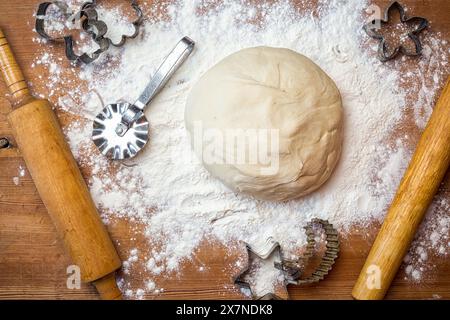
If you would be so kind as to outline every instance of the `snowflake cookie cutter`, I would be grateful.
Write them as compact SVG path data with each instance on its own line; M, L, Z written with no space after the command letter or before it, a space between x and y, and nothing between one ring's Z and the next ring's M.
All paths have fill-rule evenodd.
M249 283L245 279L245 275L250 271L251 265L251 254L256 255L259 259L266 260L270 257L275 256L274 268L282 271L284 278L284 283L283 285L287 292L287 285L309 285L322 281L332 270L340 251L340 242L337 230L327 221L319 219L314 219L304 227L307 237L307 244L303 256L295 261L283 258L281 245L269 237L264 248L258 250L246 243L248 258L247 265L242 269L240 274L235 279L235 285L242 289L250 293L254 300L284 300L273 292L268 293L261 297L255 296ZM305 270L316 251L317 242L316 238L318 234L317 228L320 228L325 236L324 242L326 243L325 251L322 255L319 264L309 276L304 277Z
M45 2L40 4L36 16L36 22L35 27L37 32L44 38L50 41L56 42L64 40L65 46L66 57L71 61L80 61L86 64L91 63L99 58L101 54L107 51L111 45L116 47L120 47L124 45L128 39L136 38L138 36L143 19L143 12L135 0L131 0L131 4L137 15L137 19L132 22L135 32L131 35L122 35L120 43L115 43L110 39L106 37L108 27L105 22L99 20L98 13L95 8L97 4L97 0L93 0L84 3L78 12L73 12L65 2L61 1ZM98 45L98 49L91 53L84 52L79 55L74 52L75 42L72 35L66 35L62 37L53 37L47 32L45 24L47 14L50 7L56 6L67 20L71 22L81 21L81 29L92 37L93 41Z
M429 22L426 18L415 16L408 19L405 8L397 1L393 1L385 11L383 18L372 20L363 27L366 33L372 38L379 40L378 57L381 62L386 62L395 58L401 53L406 56L419 56L422 54L423 48L422 44L418 35L429 26ZM414 43L415 49L414 51L408 50L405 46L401 44L390 53L388 49L386 38L377 31L378 28L383 26L389 24L391 15L393 10L399 11L401 23L405 24L413 22L417 22L417 27L407 34L410 40Z

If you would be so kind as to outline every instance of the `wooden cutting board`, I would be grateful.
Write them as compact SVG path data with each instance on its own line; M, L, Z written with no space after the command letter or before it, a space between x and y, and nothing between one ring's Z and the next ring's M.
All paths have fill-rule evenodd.
M66 286L66 269L70 264L43 205L28 173L21 177L18 186L14 181L14 177L18 176L18 167L26 167L19 155L13 151L0 155L0 299L98 299L97 295L93 288L84 284L80 290L68 290ZM235 260L241 253L231 256L224 255L225 249L219 244L205 243L198 251L194 262L185 264L182 277L156 281L165 290L162 294L155 296L150 295L145 297L151 299L239 299L244 297L232 285L233 272L224 270L224 266ZM347 238L343 239L341 255L332 274L324 281L317 285L299 288L291 287L289 291L293 299L350 299L352 289L379 226L375 223L371 228L362 230L355 229ZM35 85L41 81L30 67L39 46L31 41L34 36L32 17L39 1L33 0L2 0L0 4L0 25L7 35L27 78ZM435 266L430 274L426 274L425 279L417 285L405 279L404 271L399 273L387 297L389 299L432 299L438 297L450 300L450 264L448 258L430 257L429 264ZM450 40L450 2L446 0L404 0L403 4L407 5L413 11L431 20L433 29L442 32L444 39ZM109 230L124 260L132 247L147 251L145 238L139 236L139 226L123 220L116 220L109 226ZM11 132L5 118L9 110L9 104L4 95L4 85L0 82L0 137L11 137ZM143 285L143 266L138 266L125 278L138 287ZM444 197L450 197L450 178L448 175L440 191ZM412 126L407 126L404 133L418 138L419 132ZM64 114L59 114L62 124L67 123L70 119ZM374 1L384 8L389 1ZM198 272L199 263L208 267L202 272Z

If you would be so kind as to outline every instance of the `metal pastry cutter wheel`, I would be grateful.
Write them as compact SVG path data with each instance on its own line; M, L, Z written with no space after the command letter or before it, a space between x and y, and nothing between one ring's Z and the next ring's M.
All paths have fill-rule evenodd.
M123 160L135 157L145 146L148 142L149 138L149 123L144 113L146 106L156 97L179 67L183 64L193 51L195 44L191 39L185 36L177 45L165 60L151 80L139 98L134 104L126 103L117 103L106 106L94 121L92 138L95 144L99 149L101 153L112 160Z

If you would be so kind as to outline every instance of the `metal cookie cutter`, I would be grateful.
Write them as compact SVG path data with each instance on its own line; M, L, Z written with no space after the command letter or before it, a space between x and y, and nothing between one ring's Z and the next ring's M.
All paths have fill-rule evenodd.
M266 260L274 255L277 262L281 264L282 258L281 251L281 247L279 243L274 241L272 238L269 238L266 243L264 248L260 249L259 250L247 244L246 245L248 256L248 261L246 266L242 272L237 276L235 280L235 284L244 290L250 293L254 300L283 300L273 292L268 293L261 297L256 296L253 292L251 286L245 279L246 274L250 271L251 265L251 253L252 253L262 260Z
M72 61L80 61L86 64L91 63L100 57L100 55L108 50L111 45L118 47L123 46L128 39L135 38L139 33L140 26L143 20L143 15L142 11L135 0L131 0L131 4L136 13L138 18L132 23L136 31L131 35L122 35L120 43L115 43L110 39L105 37L109 28L104 21L99 20L98 13L95 8L97 4L97 0L93 0L83 4L79 12L75 12L71 11L67 4L62 1L45 2L40 4L38 8L35 29L43 37L48 40L57 42L58 41L64 40L66 53L67 58ZM78 18L81 22L81 28L87 33L92 36L93 41L100 47L91 54L85 53L77 55L74 50L74 42L73 37L69 35L62 37L53 37L48 34L46 30L45 23L48 10L52 5L56 6L68 21L75 22Z
M304 285L316 283L322 281L329 273L332 269L339 254L340 247L340 243L337 230L326 220L315 219L308 224L305 228L307 236L307 244L304 255L297 261L288 260L283 258L280 244L269 239L266 246L263 250L256 250L247 244L247 251L254 254L261 259L266 260L274 254L278 256L274 264L274 268L281 270L284 276L284 285ZM316 269L308 277L303 277L306 267L310 263L310 259L314 256L317 243L316 238L318 234L317 227L323 230L326 237L326 249L321 258L320 263ZM254 296L250 284L245 281L245 276L248 272L250 268L250 253L249 256L249 261L247 266L235 280L235 284L241 288L251 292L254 299L261 300L281 300L281 298L274 293L269 293L261 297Z
M66 51L66 55L70 61L74 61L78 60L86 64L91 63L99 58L102 53L106 52L109 48L110 43L104 36L107 32L107 28L106 24L102 21L98 20L98 14L96 10L90 7L82 8L80 15L85 18L82 23L83 29L91 36L95 43L99 44L99 48L94 52L90 54L86 53L82 53L81 55L77 55L74 51L74 42L72 36L65 36Z
M191 54L194 48L195 42L185 36L177 45L165 60L153 77L137 101L133 104L127 103L117 103L106 106L101 113L99 113L94 122L93 129L92 138L95 144L99 149L101 153L112 160L123 160L135 157L145 146L149 139L149 123L144 113L146 107L164 87L172 76Z
M134 29L134 33L130 35L123 34L119 43L114 43L111 39L107 38L111 45L118 47L124 46L127 40L136 38L139 34L142 23L144 18L142 9L141 9L136 0L131 0L131 5L135 12L137 19L132 22ZM97 0L92 0L92 1L85 3L82 7L83 10L90 9L94 10L97 4ZM89 23L82 27L86 30L90 30L89 29L96 26ZM105 36L108 29L105 23L106 29L103 35Z
M337 230L335 230L332 224L325 220L315 219L308 224L305 228L307 236L307 246L305 254L297 261L283 260L280 264L276 264L276 267L284 272L288 284L297 285L303 285L317 283L323 280L330 272L339 254L340 248L340 243ZM306 266L311 258L313 257L317 243L316 237L317 235L316 229L317 227L323 230L326 237L326 249L322 256L319 266L314 270L310 276L303 278L303 271L302 266Z
M98 20L98 16L96 11L88 8L83 9L76 13L72 12L66 3L61 1L41 3L38 8L35 28L40 35L46 39L55 42L64 41L65 45L65 50L67 58L72 61L80 61L86 64L88 64L96 60L101 54L109 49L109 41L103 37L107 31L106 23ZM99 47L96 51L90 54L84 53L77 55L74 49L74 41L71 35L60 37L53 37L48 34L45 26L46 16L49 9L52 5L56 6L65 17L72 22L74 22L78 19L84 19L82 23L83 28L89 28L84 31L91 35L94 41Z
M418 35L430 25L427 19L420 17L416 17L408 18L404 7L399 2L395 1L385 10L384 19L375 19L366 24L363 28L369 36L380 41L378 52L379 59L383 62L391 60L398 56L401 53L407 56L418 56L422 54L423 47L419 38ZM417 26L414 30L408 33L408 37L412 40L415 46L415 51L409 50L402 45L394 49L392 53L389 52L385 37L376 31L378 26L382 27L384 25L388 24L390 19L392 10L397 9L400 14L400 19L403 24L407 23L416 22Z

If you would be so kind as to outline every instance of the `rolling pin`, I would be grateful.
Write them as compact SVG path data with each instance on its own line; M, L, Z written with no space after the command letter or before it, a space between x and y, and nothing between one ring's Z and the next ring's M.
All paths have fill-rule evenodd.
M64 138L61 128L49 102L45 100L39 100L33 97L30 92L22 72L15 59L4 33L0 29L0 69L9 92L13 111L7 116L18 146L42 200L47 209L49 214L75 265L80 268L81 280L85 282L92 282L96 287L102 299L108 300L121 299L122 295L116 284L115 273L121 266L121 261L94 204L86 184L68 145Z
M427 126L420 140L414 155L399 188L385 220L370 252L352 293L354 298L360 300L380 300L384 298L409 248L418 228L434 198L450 164L450 78L449 78Z

